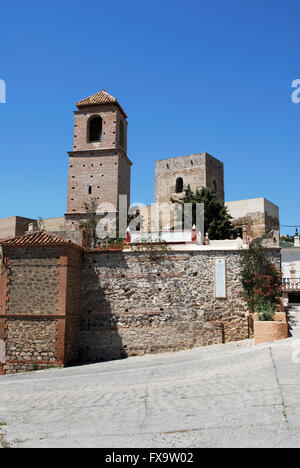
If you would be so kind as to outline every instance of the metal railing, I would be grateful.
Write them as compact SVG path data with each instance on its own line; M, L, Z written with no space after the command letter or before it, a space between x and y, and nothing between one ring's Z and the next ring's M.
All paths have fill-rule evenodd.
M300 278L283 278L283 289L287 291L299 290L300 292Z

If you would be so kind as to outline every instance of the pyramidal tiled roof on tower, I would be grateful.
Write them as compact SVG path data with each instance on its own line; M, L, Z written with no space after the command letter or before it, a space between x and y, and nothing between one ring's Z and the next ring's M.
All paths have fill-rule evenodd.
M109 104L113 104L117 105L125 116L126 117L127 117L124 111L118 102L117 99L112 96L103 89L101 91L78 102L77 102L76 106L77 106L79 110L81 107L89 106L93 106Z

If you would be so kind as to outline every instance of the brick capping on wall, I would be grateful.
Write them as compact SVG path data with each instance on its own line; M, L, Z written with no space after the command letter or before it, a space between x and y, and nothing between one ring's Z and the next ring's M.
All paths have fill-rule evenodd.
M27 319L25 320L32 319L42 319L40 318L46 319L61 320L65 320L66 318L65 316L61 315L56 315L48 314L50 315L44 314L3 314L1 315L0 316L0 320L3 319L17 318L18 319ZM67 317L67 319L70 318L74 318L79 319L81 315L72 315L72 317ZM0 335L1 333L1 328L0 330Z

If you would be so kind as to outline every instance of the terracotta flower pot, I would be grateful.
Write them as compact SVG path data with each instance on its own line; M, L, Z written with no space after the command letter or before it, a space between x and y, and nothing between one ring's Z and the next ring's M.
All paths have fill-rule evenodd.
M282 340L288 338L288 325L286 319L286 313L276 313L273 321L259 321L257 314L254 314L254 344L257 345L261 343L274 341L278 340Z
M274 321L277 322L287 322L286 312L276 312L274 316ZM259 314L255 313L253 315L254 322L259 321Z

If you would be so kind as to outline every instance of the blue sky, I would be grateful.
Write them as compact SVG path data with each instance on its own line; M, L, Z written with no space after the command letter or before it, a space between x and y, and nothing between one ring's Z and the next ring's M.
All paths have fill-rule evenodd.
M158 159L205 151L224 161L226 201L264 196L280 206L281 223L289 225L300 224L299 205L299 150L300 106L292 103L292 81L300 78L299 35L300 0L254 0L250 1L232 0L197 0L123 1L65 0L46 2L30 1L1 4L0 33L1 42L0 77L7 83L7 104L0 104L1 200L0 216L54 217L64 215L66 208L67 178L67 151L72 150L73 112L77 101L103 88L116 97L127 112L129 121L128 154L133 163L132 180L132 200L151 204L154 194L154 162ZM293 232L292 228L282 232Z

